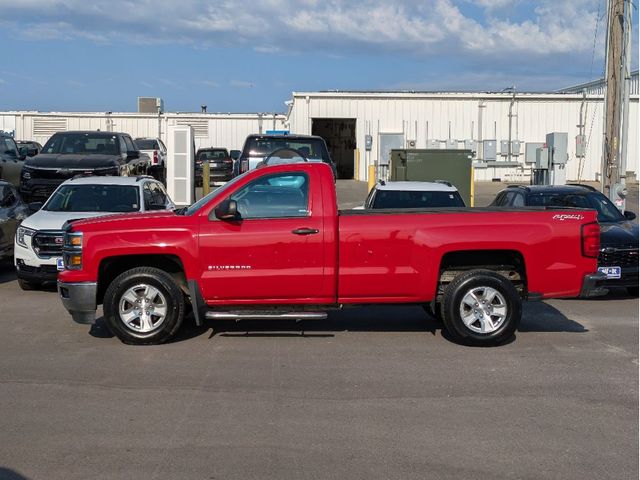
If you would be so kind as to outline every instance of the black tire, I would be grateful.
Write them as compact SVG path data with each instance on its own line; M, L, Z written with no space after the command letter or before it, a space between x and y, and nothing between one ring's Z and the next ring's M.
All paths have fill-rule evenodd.
M103 303L104 317L109 330L123 342L128 344L145 345L160 344L165 342L175 335L183 322L185 309L182 291L167 272L156 268L148 267L139 267L127 271L115 278L108 287L105 293ZM162 295L166 310L166 315L163 321L155 328L147 332L141 332L127 325L121 318L119 311L121 301L128 290L139 285L148 285L156 288Z
M42 282L33 281L29 281L19 278L18 279L18 284L21 289L25 291L29 291L36 290L42 288Z
M639 295L639 287L637 286L633 286L635 287L628 287L626 288L627 292L627 294L631 297L637 298Z
M479 269L470 271L457 276L445 289L442 310L444 327L452 339L458 343L475 346L494 346L499 345L512 338L520 323L522 312L522 301L516 289L508 279L492 271ZM468 318L477 318L474 312L478 312L481 319L473 320L468 327L462 319L461 309L470 311ZM472 306L462 300L472 291L480 301ZM484 291L485 288L493 289L497 294L483 306L482 299L491 291ZM501 315L497 312L504 308L505 314ZM487 332L477 331L486 328ZM496 330L491 330L497 324Z

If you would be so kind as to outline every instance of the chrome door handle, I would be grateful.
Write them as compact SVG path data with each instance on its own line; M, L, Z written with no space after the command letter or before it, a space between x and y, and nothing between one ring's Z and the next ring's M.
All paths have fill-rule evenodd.
M300 235L308 235L320 233L318 229L308 228L300 228L292 231L293 234Z

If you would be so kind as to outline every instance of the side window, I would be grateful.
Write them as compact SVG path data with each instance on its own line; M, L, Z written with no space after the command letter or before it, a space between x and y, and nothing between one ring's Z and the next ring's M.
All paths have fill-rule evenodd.
M167 198L166 194L159 184L155 182L146 182L143 188L143 194L144 198L145 210L161 210L165 209L167 202Z
M138 150L136 146L134 144L130 137L126 136L123 136L124 139L127 151L134 151Z
M118 137L119 141L119 146L121 155L122 154L126 154L126 153L128 149L123 137Z
M525 206L524 196L520 193L516 193L514 198L513 201L513 206L516 207L521 207Z
M17 157L18 155L18 150L14 141L14 140L8 137L3 137L2 140L2 153Z
M368 195L366 200L364 206L366 209L371 208L372 205L376 194L377 189L375 188L376 187L372 188Z
M237 202L239 215L244 219L261 218L278 218L305 217L309 215L308 201L309 183L307 175L303 173L290 173L273 175L258 178L234 194L229 198Z
M494 200L491 205L494 206L504 206L505 204L505 192L500 192Z

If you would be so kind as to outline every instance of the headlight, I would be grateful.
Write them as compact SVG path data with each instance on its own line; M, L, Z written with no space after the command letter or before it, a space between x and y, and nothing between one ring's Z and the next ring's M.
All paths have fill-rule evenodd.
M16 242L20 245L26 248L29 248L31 241L31 239L28 240L29 244L27 242L27 237L32 237L35 233L37 231L26 227L20 226L16 232Z
M78 270L82 269L82 250L83 236L81 232L69 232L65 234L63 242L63 261L65 269L70 270Z

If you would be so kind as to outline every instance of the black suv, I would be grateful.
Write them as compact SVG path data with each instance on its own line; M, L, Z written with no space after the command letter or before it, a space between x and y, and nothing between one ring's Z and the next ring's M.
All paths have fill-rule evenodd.
M638 224L632 221L637 217L635 213L628 211L622 214L614 204L604 195L591 186L583 185L566 185L564 186L511 186L497 194L490 206L511 207L529 206L572 207L593 209L597 211L597 218L601 228L601 248L598 260L598 269L609 277L601 285L605 287L626 287L629 295L638 296L639 246L639 235Z
M336 167L331 159L325 142L323 138L318 136L279 134L269 134L250 135L246 138L242 152L239 159L234 164L234 176L245 172L256 167L268 156L274 152L280 150L294 150L298 152L307 160L311 162L323 162L330 165L336 178Z
M140 152L129 135L122 133L91 131L56 132L47 142L39 154L25 161L20 182L20 192L25 202L45 201L62 182L77 175L116 175L127 176L148 174L150 166L150 157Z
M197 151L195 159L195 176L196 186L202 186L202 180L203 166L204 162L208 162L210 169L210 182L228 182L233 176L233 160L230 156L227 148L220 148L210 147L208 148L202 148Z
M23 161L26 157L25 153L20 153L17 145L12 136L0 130L0 179L4 180L16 186L19 186L20 180L20 173L23 166Z

